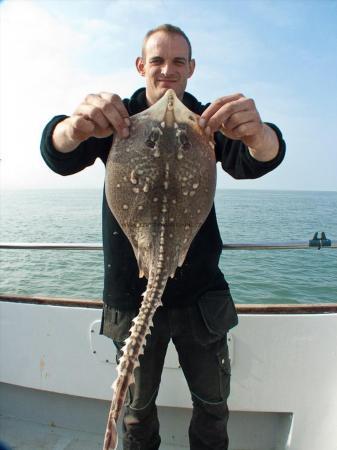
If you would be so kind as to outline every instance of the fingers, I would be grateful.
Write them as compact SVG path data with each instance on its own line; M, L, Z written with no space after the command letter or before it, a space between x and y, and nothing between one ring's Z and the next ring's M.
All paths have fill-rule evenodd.
M245 97L241 94L234 94L228 96L222 97L211 104L204 112L201 116L200 123L200 127L206 127L206 132L210 133L221 129L228 137L236 139L259 131L261 127L261 120L258 112L256 108L254 100Z
M52 137L53 144L56 150L65 153L72 151L82 142L91 137L104 138L110 136L115 132L122 137L127 137L129 134L130 121L128 112L121 99L118 95L105 92L98 94L89 94L81 104L77 108L71 116L58 123L53 132Z
M227 96L222 97L216 100L208 106L208 108L202 113L201 117L202 121L200 125L203 126L203 124L205 124L209 122L209 121L219 109L223 108L226 105L230 105L237 100L244 97L243 96L242 94L238 93L239 94L235 94Z
M232 114L220 127L224 133L235 137L236 139L245 136L249 135L255 132L261 125L259 118L255 112L256 111L248 111L244 110Z
M218 110L209 120L208 125L213 130L219 129L222 124L227 128L232 129L243 123L249 121L254 120L255 116L255 111L252 111L246 101L246 99L242 99L225 105Z
M81 103L74 113L75 116L81 116L90 121L94 124L94 136L101 137L111 134L114 130L122 137L127 137L129 134L129 128L130 122L128 112L121 99L118 95L104 92L97 94L91 94L87 95L83 103ZM85 122L81 122L85 127L84 123Z
M110 124L108 120L100 109L100 108L86 103L82 103L76 110L74 115L86 117L84 118L89 119L93 122L93 124L98 126L101 128L106 128L110 126Z
M234 139L240 139L244 141L246 137L252 136L256 134L261 130L262 126L263 125L254 121L250 121L252 122L243 123L236 127L230 130L224 126L220 129L224 134Z
M100 95L101 97L109 102L113 103L116 108L124 119L128 125L129 127L130 123L129 118L129 114L124 104L121 99L118 95L105 92L101 92Z
M68 132L70 140L80 140L85 139L90 136L91 136L95 129L95 125L93 121L88 119L83 116L79 115L74 115L67 119L69 122L69 132Z

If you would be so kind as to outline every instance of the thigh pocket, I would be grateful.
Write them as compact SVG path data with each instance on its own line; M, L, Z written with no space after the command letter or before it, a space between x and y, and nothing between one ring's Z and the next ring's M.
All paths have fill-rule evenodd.
M115 308L104 305L103 318L103 334L108 337L112 339L117 343L124 343L125 339L129 336L129 332L132 325L133 318L137 315L137 311L133 310L122 311Z
M220 291L210 291L206 293L199 299L198 304L203 321L210 334L220 338L226 335L227 331L238 324L238 318L233 300L229 290L222 290Z

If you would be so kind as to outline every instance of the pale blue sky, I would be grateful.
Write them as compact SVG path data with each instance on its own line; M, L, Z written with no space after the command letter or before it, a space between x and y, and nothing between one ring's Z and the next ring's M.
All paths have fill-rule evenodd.
M180 26L190 38L197 66L187 90L204 102L235 92L254 98L263 120L276 123L281 129L287 143L287 156L281 167L265 177L252 181L236 181L219 171L218 186L222 188L337 190L337 1L225 0L221 1L157 0L118 1L96 0L6 0L0 3L1 26L1 118L2 186L6 188L25 187L45 188L50 187L102 187L104 170L100 162L85 172L69 178L60 178L45 167L39 155L39 141L43 126L52 116L60 113L71 114L87 93L105 90L128 96L144 83L135 71L134 62L139 53L142 39L147 30L163 23L170 23Z

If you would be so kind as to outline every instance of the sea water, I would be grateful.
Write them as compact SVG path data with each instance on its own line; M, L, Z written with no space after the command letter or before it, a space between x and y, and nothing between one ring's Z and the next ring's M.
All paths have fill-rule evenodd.
M219 227L224 243L247 242L288 242L294 240L310 241L316 231L324 231L330 239L337 240L337 192L237 190L218 190L215 201ZM295 250L254 251L250 250L224 250L219 264L230 286L234 299L237 303L310 303L337 302L337 249L305 249ZM101 243L101 212L102 190L56 190L3 191L1 195L1 232L0 241L5 242ZM90 299L100 299L103 287L103 251L19 250L0 250L1 265L0 272L0 294L38 295Z

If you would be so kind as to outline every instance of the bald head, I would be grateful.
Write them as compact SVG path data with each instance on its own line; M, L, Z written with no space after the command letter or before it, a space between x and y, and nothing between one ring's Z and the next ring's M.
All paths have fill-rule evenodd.
M188 49L188 60L190 61L192 58L192 49L190 41L186 34L179 27L169 24L164 24L148 31L145 36L143 40L142 51L142 57L145 61L146 55L146 46L149 39L153 34L161 31L166 33L180 35L186 42Z

